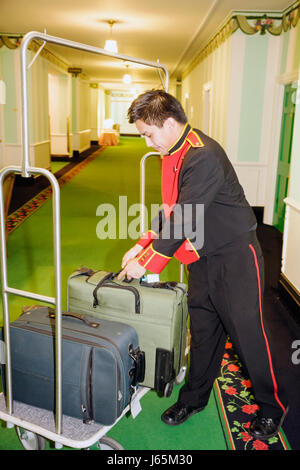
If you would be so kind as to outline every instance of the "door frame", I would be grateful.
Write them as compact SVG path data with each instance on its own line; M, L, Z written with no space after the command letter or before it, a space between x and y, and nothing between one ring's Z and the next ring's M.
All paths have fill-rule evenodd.
M273 218L275 202L276 188L277 174L278 162L280 147L281 129L282 121L283 105L285 86L299 80L299 72L295 70L295 72L284 74L277 77L276 82L275 100L272 127L271 143L270 147L268 171L268 183L266 187L266 205L265 205L263 221L265 224L272 225L273 223ZM275 154L277 158L273 158Z

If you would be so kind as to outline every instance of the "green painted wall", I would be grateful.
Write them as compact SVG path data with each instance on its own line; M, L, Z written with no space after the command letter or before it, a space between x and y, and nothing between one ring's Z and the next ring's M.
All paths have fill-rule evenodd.
M267 35L264 37L255 35L246 37L246 45L244 63L242 100L241 104L240 123L240 129L238 155L238 161L243 162L259 162L259 157L264 100L265 80L268 49L269 38Z

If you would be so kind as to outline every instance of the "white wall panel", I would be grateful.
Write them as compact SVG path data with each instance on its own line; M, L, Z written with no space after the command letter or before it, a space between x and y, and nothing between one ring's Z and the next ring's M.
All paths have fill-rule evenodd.
M286 211L283 246L282 263L282 272L292 286L300 293L300 269L299 271L300 261L299 236L300 230L300 203L290 198L285 198L286 207Z

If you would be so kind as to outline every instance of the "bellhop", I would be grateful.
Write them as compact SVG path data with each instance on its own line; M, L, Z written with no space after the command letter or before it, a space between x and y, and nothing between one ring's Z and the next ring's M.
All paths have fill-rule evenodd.
M262 304L264 273L262 252L256 236L257 222L253 211L246 199L233 167L224 151L219 144L199 130L190 127L179 102L163 91L151 91L139 96L132 104L128 112L130 120L135 122L139 130L153 147L165 149L170 141L174 142L163 157L162 172L162 196L168 210L158 217L160 222L157 231L151 230L141 238L127 259L128 264L122 272L137 278L147 269L155 273L161 273L173 255L188 266L188 300L191 328L190 368L187 381L180 391L178 401L162 414L162 420L168 425L179 425L206 407L215 380L218 375L228 333L250 376L259 408L259 414L252 421L249 430L256 438L267 439L276 434L287 413L287 401L283 391L277 381L272 355L264 323ZM197 251L189 239L179 239L174 237L175 228L174 205L204 204L204 244ZM153 111L159 109L164 119L159 120L160 116ZM169 237L162 236L167 225ZM190 226L196 226L196 221L192 220Z
M280 399L269 346L264 327L262 304L264 269L261 250L255 233L256 221L252 210L248 204L234 171L224 152L213 140L186 124L178 141L163 159L162 174L162 188L163 202L172 207L176 202L184 184L185 197L179 199L180 204L192 200L193 183L199 185L201 193L198 200L205 205L205 216L204 220L206 237L202 248L197 253L189 240L162 240L151 230L137 243L145 248L137 259L141 265L153 272L161 272L170 260L172 255L189 267L189 310L191 318L191 332L192 336L191 353L192 361L188 384L181 391L180 400L194 407L204 407L207 403L212 386L219 369L227 331L233 340L241 357L247 357L248 370L255 386L256 398L263 397L259 401L263 410L269 415L280 416L286 411ZM240 274L234 267L237 262L248 275L241 281ZM186 178L190 167L194 173L192 182ZM214 169L216 148L219 152L218 167ZM219 351L215 356L211 358L211 351ZM202 338L211 338L208 345ZM252 301L252 291L257 292ZM237 338L235 331L242 331ZM255 324L251 326L255 312ZM166 223L168 214L164 214ZM186 181L191 182L189 188Z

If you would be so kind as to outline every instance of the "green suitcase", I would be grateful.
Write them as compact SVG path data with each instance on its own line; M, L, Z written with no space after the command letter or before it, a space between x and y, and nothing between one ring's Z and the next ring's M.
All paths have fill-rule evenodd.
M114 273L103 271L94 271L87 268L81 268L68 277L67 288L68 310L97 318L126 323L136 329L139 339L140 347L145 353L145 378L141 385L154 389L161 395L170 396L175 382L180 383L184 378L186 369L188 352L187 341L187 319L188 315L187 300L187 288L185 284L173 282L166 282L148 283L137 280L127 281L120 281L116 279L118 273Z

